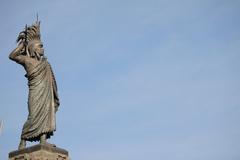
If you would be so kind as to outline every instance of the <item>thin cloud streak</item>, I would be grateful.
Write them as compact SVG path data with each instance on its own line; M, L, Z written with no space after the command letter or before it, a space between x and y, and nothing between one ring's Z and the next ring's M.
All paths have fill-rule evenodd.
M42 37L48 59L53 67L58 85L61 103L57 116L57 131L54 136L49 142L68 150L72 159L106 159L137 159L141 160L149 159L190 160L195 159L218 160L225 159L234 160L240 158L238 150L239 144L240 129L238 124L240 111L239 106L239 57L239 23L238 19L240 3L236 1L192 1L186 0L179 2L174 0L170 1L110 1L82 1L72 0L68 1L51 1L11 3L5 1L0 8L0 18L5 22L0 27L2 38L0 46L1 80L1 108L0 117L5 123L4 133L0 138L0 159L7 159L7 153L17 148L22 126L27 116L27 81L24 76L24 69L18 65L8 60L8 54L15 46L15 39L17 35L24 27L26 23L31 24L35 19L35 13L38 12L42 21L41 25Z

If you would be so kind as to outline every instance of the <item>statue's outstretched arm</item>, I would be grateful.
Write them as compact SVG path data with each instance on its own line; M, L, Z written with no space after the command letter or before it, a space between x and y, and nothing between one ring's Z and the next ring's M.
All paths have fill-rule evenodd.
M16 48L10 53L9 58L14 61L21 64L23 61L23 55L21 55L21 52L24 47L23 43L19 44L17 48Z

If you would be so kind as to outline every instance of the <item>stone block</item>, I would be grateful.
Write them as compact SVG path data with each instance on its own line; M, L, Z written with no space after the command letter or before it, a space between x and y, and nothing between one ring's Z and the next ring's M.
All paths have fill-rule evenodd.
M68 153L69 152L65 150L57 147L55 145L49 144L38 144L33 146L23 149L14 151L13 151L9 153L9 160L69 160Z

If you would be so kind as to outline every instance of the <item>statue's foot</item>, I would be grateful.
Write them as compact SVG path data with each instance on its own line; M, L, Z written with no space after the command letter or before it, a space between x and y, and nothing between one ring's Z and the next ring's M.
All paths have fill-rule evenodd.
M19 150L26 148L26 141L21 139L18 149Z

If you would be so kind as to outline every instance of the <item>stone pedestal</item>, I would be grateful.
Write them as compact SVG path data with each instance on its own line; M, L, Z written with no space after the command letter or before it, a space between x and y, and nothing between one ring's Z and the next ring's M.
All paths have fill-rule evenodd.
M9 160L69 160L68 153L69 152L65 150L57 147L51 144L38 144L24 149L13 151L9 153Z

